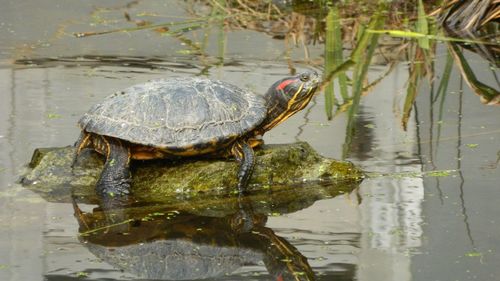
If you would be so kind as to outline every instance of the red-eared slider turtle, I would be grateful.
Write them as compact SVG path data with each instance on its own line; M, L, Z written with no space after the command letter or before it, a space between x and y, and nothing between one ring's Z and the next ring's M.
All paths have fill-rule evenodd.
M211 278L209 280L234 280L227 275L245 266L263 263L274 280L291 280L298 281L315 280L313 271L307 259L287 240L279 236L270 228L265 226L268 217L261 214L255 214L250 210L245 210L253 224L252 229L246 229L238 213L220 217L215 217L203 214L196 215L155 205L146 205L120 209L128 219L118 223L110 222L107 218L115 215L116 209L110 210L97 208L90 212L83 212L73 199L75 215L79 225L79 239L87 249L101 260L124 272L132 273L143 280L194 280Z
M147 159L170 158L206 155L225 157L234 156L240 164L238 175L238 189L242 194L249 181L255 164L253 148L262 144L262 135L307 105L313 96L319 84L319 75L315 72L305 72L298 75L281 79L273 84L264 96L257 95L252 92L222 81L199 78L175 78L163 80L156 80L133 86L108 97L101 103L95 105L78 121L83 132L76 144L77 148L75 160L83 148L89 147L106 156L106 162L96 187L97 192L101 195L123 195L129 193L130 179L129 165L131 159Z

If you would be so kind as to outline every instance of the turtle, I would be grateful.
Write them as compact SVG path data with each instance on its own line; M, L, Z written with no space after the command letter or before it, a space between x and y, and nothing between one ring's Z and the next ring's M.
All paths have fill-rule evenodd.
M131 160L170 159L198 156L234 158L239 162L238 179L238 193L244 195L255 165L254 148L263 144L262 135L305 107L310 102L320 83L320 77L316 71L306 71L299 74L275 81L264 95L260 95L227 82L200 77L185 77L158 79L132 86L109 96L100 103L94 105L77 121L82 133L75 144L76 150L72 166L84 148L90 148L105 156L105 164L96 185L97 195L125 196L130 194L131 174L129 169Z
M78 239L88 250L102 261L109 264L122 273L130 273L145 280L195 280L202 279L219 280L245 266L263 264L274 280L315 280L313 271L307 259L297 248L284 238L277 235L274 230L266 226L267 215L254 212L250 209L244 210L250 216L244 219L252 220L253 228L247 229L240 215L241 210L221 216L214 216L205 213L193 214L184 210L173 209L167 206L146 203L139 206L118 209L95 208L90 212L82 211L74 197L72 199L74 214L79 226ZM106 218L115 217L117 211L124 214L127 219L113 222ZM246 208L250 202L241 202L242 208ZM248 197L242 197L243 201Z

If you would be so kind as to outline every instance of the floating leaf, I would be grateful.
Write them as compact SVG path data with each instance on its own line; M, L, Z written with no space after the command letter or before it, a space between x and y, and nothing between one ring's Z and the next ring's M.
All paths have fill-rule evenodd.
M474 252L469 252L465 254L465 256L470 257L482 257L482 253L473 251Z
M176 53L183 55L188 55L197 53L195 52L197 51L186 49L182 49L184 50L177 50Z
M59 114L55 113L48 113L47 116L48 119L57 119L63 117Z
M443 170L441 171L430 171L426 173L426 176L435 177L443 177L450 176L452 171L448 170Z
M76 275L78 278L84 278L88 277L89 274L87 272L79 271L81 272L77 272Z

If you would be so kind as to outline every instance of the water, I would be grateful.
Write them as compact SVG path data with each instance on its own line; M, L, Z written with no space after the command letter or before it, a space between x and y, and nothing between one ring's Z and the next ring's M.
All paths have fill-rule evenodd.
M8 1L1 10L0 43L0 207L0 280L72 280L82 278L93 280L133 280L141 278L102 259L78 240L78 224L71 204L51 203L16 183L36 147L63 147L74 143L79 133L75 122L92 105L110 93L136 83L162 77L206 75L263 92L271 83L291 72L283 41L255 31L243 30L227 32L222 66L217 24L212 25L205 57L189 54L185 41L150 31L124 32L76 39L70 33L112 29L131 25L123 20L124 10L133 16L153 11L147 19L158 23L188 18L184 2L139 1L126 7L117 1L91 1L64 3L46 1ZM500 128L497 107L483 105L461 78L456 67L452 71L448 91L441 110L439 100L432 102L439 78L432 84L422 82L406 131L401 126L401 110L408 78L408 63L400 63L362 100L348 159L368 171L387 175L368 178L353 192L319 200L294 212L270 216L262 227L291 244L305 258L319 280L500 280L499 189ZM324 95L318 95L309 107L265 135L266 143L286 143L305 140L325 157L342 158L348 115L342 112L332 121L326 120ZM271 280L262 258L262 251L248 251L241 254L248 259L228 276L213 280ZM307 58L300 44L289 52L294 68L323 70L321 64L314 63L323 52L322 45L310 45ZM475 54L467 53L469 61L480 80L498 86L487 63ZM446 60L446 47L440 46L436 56L436 72L440 77ZM385 71L384 65L372 65L368 77L373 80ZM441 171L437 176L419 176L422 171ZM210 221L214 218L196 217L192 220ZM201 39L202 31L191 36ZM90 212L93 206L81 206Z

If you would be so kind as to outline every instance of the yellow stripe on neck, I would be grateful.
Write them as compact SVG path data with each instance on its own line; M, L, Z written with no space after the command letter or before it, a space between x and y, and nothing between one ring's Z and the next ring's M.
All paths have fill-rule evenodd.
M305 83L301 83L300 87L289 101L287 105L287 109L278 116L270 123L264 126L262 130L267 131L278 125L296 112L291 110L292 105L294 104L297 97L300 93L304 87Z

